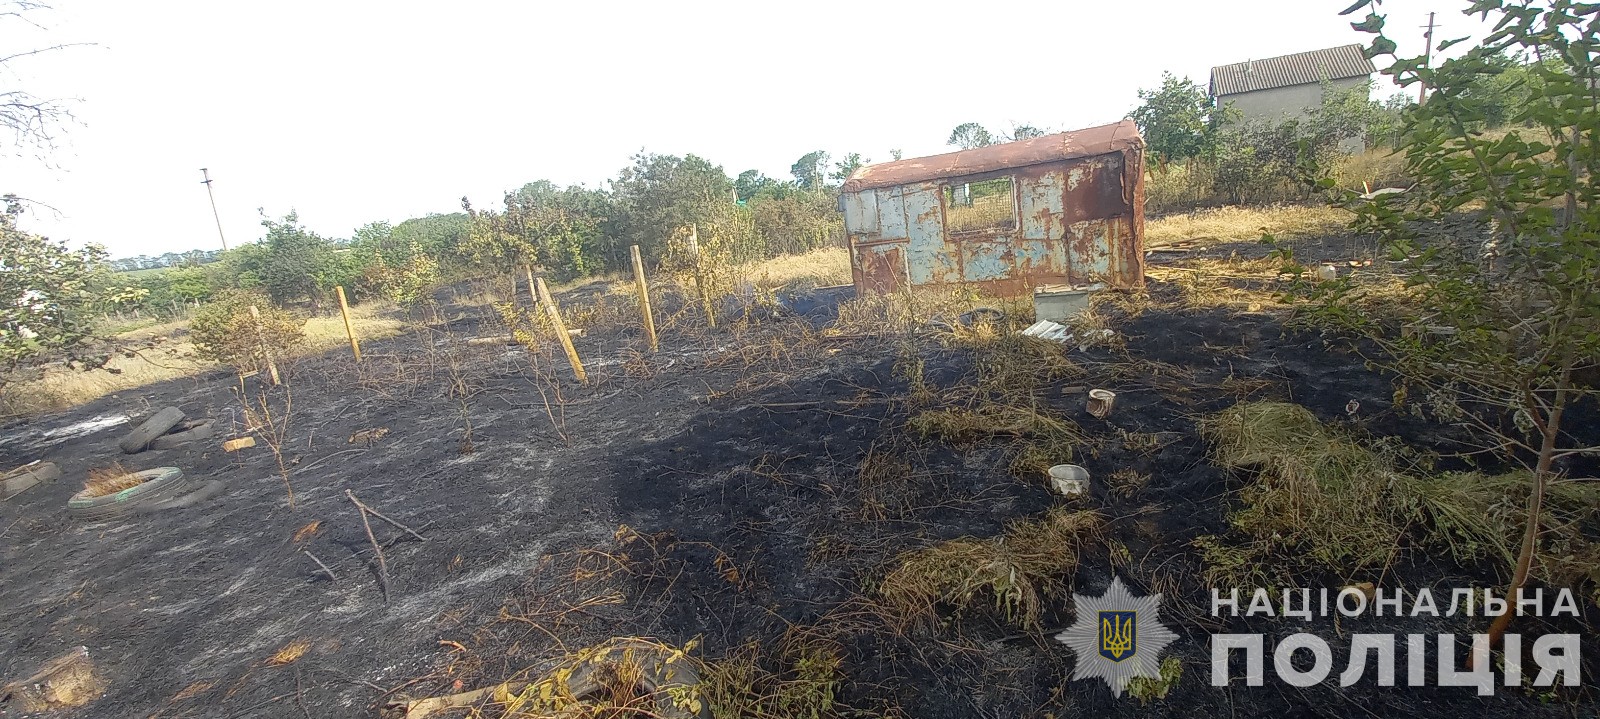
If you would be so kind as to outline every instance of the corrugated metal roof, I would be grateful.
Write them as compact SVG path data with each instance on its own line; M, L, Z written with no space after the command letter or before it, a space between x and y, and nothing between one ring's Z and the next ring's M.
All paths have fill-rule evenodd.
M1134 147L1143 147L1143 141L1133 121L1126 119L1118 123L1055 134L1014 142L920 158L913 158L859 167L843 184L843 192L855 192L866 189L901 185L933 179L968 176L1005 169L1118 152Z
M1342 79L1370 75L1377 69L1364 54L1362 45L1352 44L1344 46L1213 67L1211 72L1210 91L1212 96L1217 97L1253 91Z

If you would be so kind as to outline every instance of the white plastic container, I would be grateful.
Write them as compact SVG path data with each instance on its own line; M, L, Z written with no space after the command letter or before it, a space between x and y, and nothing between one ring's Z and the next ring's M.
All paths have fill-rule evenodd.
M1052 285L1036 288L1033 297L1036 320L1051 320L1056 321L1069 320L1080 314L1089 307L1090 298L1092 294L1104 289L1104 284L1096 283L1082 286Z
M1089 413L1097 418L1103 419L1110 414L1114 405L1116 394L1110 390L1100 389L1091 389L1088 394L1086 408Z
M1063 464L1050 467L1048 472L1053 488L1059 493L1065 496L1077 496L1087 491L1090 474L1086 469L1077 465Z

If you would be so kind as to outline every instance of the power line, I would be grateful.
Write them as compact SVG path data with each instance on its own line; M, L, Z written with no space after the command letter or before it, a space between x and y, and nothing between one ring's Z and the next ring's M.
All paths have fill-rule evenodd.
M220 216L217 211L214 196L211 185L212 181L209 175L207 168L200 168L204 178L203 183L206 187L212 208L222 246L223 251L227 251L228 247L225 238L220 220Z
M1425 58L1424 69L1427 70L1431 69L1431 58L1433 50L1433 39L1435 27L1435 13L1430 10L1428 23L1426 27L1425 38ZM1427 89L1427 82L1424 78L1419 84L1419 105L1426 103Z

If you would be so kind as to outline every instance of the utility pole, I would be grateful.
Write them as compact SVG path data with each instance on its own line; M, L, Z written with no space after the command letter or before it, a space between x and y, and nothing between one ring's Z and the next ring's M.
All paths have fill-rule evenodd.
M204 178L203 183L206 187L213 211L214 216L221 241L223 251L227 251L228 247L225 238L220 220L220 216L217 211L213 192L211 186L212 181L209 177L208 168L200 168Z
M1431 69L1431 55L1433 51L1433 38L1435 26L1435 13L1430 11L1428 23L1426 27L1425 38L1425 58L1424 69ZM1427 95L1427 83L1425 79L1420 83L1418 104L1425 104Z

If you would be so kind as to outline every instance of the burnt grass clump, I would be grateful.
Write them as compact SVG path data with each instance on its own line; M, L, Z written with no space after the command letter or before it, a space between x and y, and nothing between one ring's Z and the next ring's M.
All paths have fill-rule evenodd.
M1107 308L1100 314L1119 341L1087 349L1016 341L1013 326L902 334L834 333L808 318L729 315L712 331L680 297L657 300L663 351L647 356L635 329L597 317L576 345L589 364L590 386L577 385L556 349L466 342L501 330L491 310L446 302L417 332L370 345L360 367L333 353L288 367L293 403L282 469L266 451L225 454L212 445L127 456L129 469L168 465L229 483L226 494L196 508L80 525L64 519L71 480L37 488L1 507L5 670L12 673L73 645L87 644L111 689L82 716L297 716L372 716L384 703L539 677L563 657L616 636L639 636L690 650L712 667L736 657L770 678L762 709L797 716L1298 716L1479 715L1570 716L1595 703L1590 689L1564 689L1544 697L1514 687L1481 699L1469 689L1318 685L1210 686L1210 633L1266 632L1269 643L1304 630L1338 642L1348 632L1482 632L1481 619L1363 617L1357 620L1213 617L1196 539L1226 534L1240 481L1212 464L1197 421L1246 399L1290 401L1361 437L1396 437L1421 450L1447 449L1459 436L1392 406L1393 379L1373 371L1346 340L1286 325L1282 310L1183 306L1177 285L1155 281L1144 309ZM908 554L964 537L988 542L1052 510L1096 512L1104 520L1079 540L1069 573L1039 587L1038 611L1020 619L988 591L911 616L884 600L881 583ZM1073 657L1052 635L1071 622L1069 591L1099 595L1116 575L1137 594L1162 593L1161 620L1179 636L1168 651L1186 670L1164 699L1116 699L1100 681L1071 681ZM44 421L52 427L173 404L240 435L240 395L281 403L285 395L221 371L104 399ZM1300 586L1333 588L1368 579L1392 588L1499 587L1499 569L1406 551L1375 576L1306 576ZM48 458L73 477L112 458L122 426L58 442L32 433L0 446L6 465ZM426 542L374 522L392 583L387 604L377 588L370 543L344 490L426 535ZM1592 604L1580 619L1519 619L1520 631L1583 633L1584 675L1598 672ZM1059 497L1037 467L1048 461L1080 463L1094 476L1085 496ZM984 417L989 429L958 436L918 430L925 413ZM1083 409L1087 387L1117 391L1115 411L1099 420ZM391 430L370 443L348 439L375 426ZM296 491L296 509L285 504L282 474ZM305 551L327 563L338 579L321 572Z

